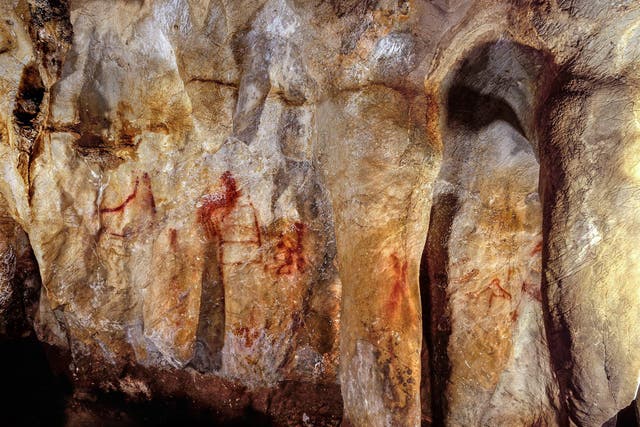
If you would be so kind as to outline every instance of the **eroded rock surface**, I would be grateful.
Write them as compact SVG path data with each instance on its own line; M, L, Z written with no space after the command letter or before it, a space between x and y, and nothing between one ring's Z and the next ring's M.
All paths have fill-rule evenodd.
M435 337L434 356L437 361L433 375L445 395L448 423L454 425L552 425L556 422L555 410L558 406L558 393L545 333L541 291L542 213L538 189L539 166L534 149L538 146L532 122L535 98L544 83L545 59L522 46L500 41L493 45L479 47L454 73L448 93L444 156L434 192L434 201L427 253L430 275L433 312L437 321L432 327Z
M615 422L616 414L635 399L640 372L636 262L638 152L638 63L640 59L640 5L635 1L477 1L117 0L9 0L0 5L0 321L1 331L34 329L40 339L66 356L77 390L117 390L139 400L179 395L214 410L219 419L232 419L248 408L267 414L279 425L411 426L430 423L457 426L599 425ZM317 403L306 405L293 402L298 395Z

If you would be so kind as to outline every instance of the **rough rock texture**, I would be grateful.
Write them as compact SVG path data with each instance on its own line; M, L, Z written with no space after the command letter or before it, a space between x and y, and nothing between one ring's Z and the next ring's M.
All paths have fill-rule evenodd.
M435 376L438 386L445 390L448 422L452 425L553 425L558 404L558 391L551 364L544 326L541 289L542 213L538 189L539 165L534 151L538 144L532 122L536 96L544 82L545 58L518 45L502 41L473 51L452 77L448 90L444 153L439 176L436 181L427 249L433 308L437 321L434 325L435 341L434 349L435 373L448 372L449 378Z
M39 291L41 285L36 262L27 236L23 229L14 221L6 210L0 207L0 338L15 338L29 335L33 324L34 317L38 308ZM0 195L0 203L6 207L6 202Z
M635 399L640 375L640 296L636 285L640 163L640 5L637 1L565 0L5 0L0 8L0 330L5 335L28 334L31 327L67 361L78 396L114 390L141 401L179 396L211 410L218 420L233 420L249 409L268 414L277 425L405 426L434 423L456 426L599 426L610 422Z

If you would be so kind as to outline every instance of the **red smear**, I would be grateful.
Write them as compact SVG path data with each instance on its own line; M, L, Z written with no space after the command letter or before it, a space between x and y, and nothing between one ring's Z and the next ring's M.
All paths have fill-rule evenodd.
M254 227L256 231L256 242L258 246L262 246L262 239L259 222L258 221L256 209L252 203L250 203L251 208L252 208L254 224Z
M139 178L136 178L133 191L131 192L121 204L115 207L108 208L104 208L100 209L99 213L119 213L123 212L127 205L135 199L137 194L139 183Z
M285 232L281 233L279 240L276 246L274 258L275 262L274 268L277 275L290 275L299 272L303 272L306 266L306 260L303 253L303 238L306 231L306 226L300 222L295 222Z
M177 230L172 228L169 231L170 242L170 246L173 251L176 252L177 252L178 248L177 243Z
M467 283L473 279L479 274L479 270L477 269L473 269L465 274L460 278L456 282L462 284Z
M535 256L537 254L542 252L543 244L543 240L539 241L533 249L530 254L531 256Z
M151 186L151 181L149 175L145 172L143 175L143 181L148 191L145 195L145 198L149 204L154 214L156 213L156 205Z
M532 298L539 302L542 302L542 296L540 286L535 284L526 282L522 282L521 292L524 296L524 294L528 295ZM518 319L518 313L520 305L523 299L521 298L516 309L512 313L511 317L514 322Z
M235 329L234 335L244 338L246 348L247 347L251 347L256 339L258 338L259 334L257 330L253 330L253 332L247 327L241 327Z
M203 196L201 200L202 204L197 213L199 222L203 225L207 238L210 239L220 235L219 228L220 223L233 209L237 203L241 193L237 188L237 184L230 171L226 171L220 178L222 189L217 192Z
M536 300L540 302L542 302L542 298L541 291L539 287L539 286L527 282L523 282L522 285L522 292L525 293L530 296Z
M391 316L396 312L398 307L406 295L407 289L407 273L408 265L407 261L401 261L399 257L395 253L390 255L390 259L393 273L393 283L390 295L385 307L385 309L387 316Z

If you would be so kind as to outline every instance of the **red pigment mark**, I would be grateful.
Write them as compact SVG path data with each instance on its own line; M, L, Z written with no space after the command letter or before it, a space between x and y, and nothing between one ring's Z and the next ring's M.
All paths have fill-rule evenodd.
M139 178L136 178L133 191L131 192L121 204L115 207L108 208L104 208L100 209L99 213L119 213L123 211L129 203L133 201L136 197L138 189L139 183Z
M169 231L170 245L171 249L175 252L177 252L178 248L177 243L177 230L173 228L172 227Z
M257 244L258 246L262 246L262 240L259 222L258 221L256 209L252 203L249 203L253 213L254 227L256 231Z
M119 205L112 207L106 207L99 209L100 215L105 214L115 214L119 215L124 213L127 208L134 204L137 199L142 201L136 205L141 212L147 214L149 209L153 215L157 212L149 175L145 172L140 176L136 177L131 193ZM135 217L132 223L128 225L118 232L117 232L107 225L105 228L106 233L111 236L121 238L127 238L141 231L146 226Z
M296 222L291 225L285 231L280 234L278 242L276 246L274 258L275 264L273 267L277 275L290 275L299 272L303 272L306 266L306 260L303 253L303 238L306 231L306 226L300 222Z
M531 283L526 282L522 282L522 292L530 296L539 302L542 302L542 296L540 288L536 285Z
M262 264L262 253L258 251L258 259L231 261L225 259L224 251L227 244L242 244L246 249L260 247L262 243L261 233L256 210L251 202L240 203L241 193L233 176L230 171L226 171L220 178L220 189L212 193L202 196L200 200L200 206L197 211L197 221L202 225L206 239L214 243L216 248L217 268L223 287L225 282L225 273L224 266L245 266L249 264ZM253 218L250 225L238 221L229 215L236 210L242 213L244 209L251 209ZM230 235L241 238L224 239Z
M540 286L535 284L526 282L522 282L521 291L523 295L528 295L532 298L539 302L542 302L542 296ZM520 305L522 302L523 298L521 297L516 308L512 313L512 320L516 321L518 317Z
M490 293L489 300L489 307L491 307L493 302L493 298L501 298L511 300L512 298L511 294L500 285L500 279L494 278L487 287L480 291L476 292L471 292L467 294L474 298L478 298L479 296L484 294L488 292Z
M220 236L219 224L233 209L237 203L241 193L237 188L237 184L230 171L227 171L221 176L220 181L222 186L222 190L202 197L202 205L198 210L198 217L199 221L203 226L208 239L212 239L217 236Z
M240 327L235 329L234 334L239 337L244 338L245 343L245 347L251 347L256 339L257 339L259 335L258 331L254 329L253 331L247 327Z
M138 191L141 178L137 177L134 184L134 188L131 193L127 196L123 202L117 206L113 207L102 208L98 211L101 213L122 213L130 203L134 201L138 195ZM151 208L152 211L155 215L156 211L156 207L154 198L151 186L151 181L149 175L145 172L142 176L142 181L147 191L145 192L143 196L145 200Z
M391 265L392 263L393 279L393 283L390 295L385 307L386 314L389 316L393 315L404 298L407 291L407 273L408 265L407 261L401 262L400 258L395 253L390 255Z
M467 283L473 279L479 274L479 270L477 269L473 269L467 273L462 276L461 278L457 279L457 283L464 284L462 283Z
M530 254L530 256L534 256L537 254L542 252L543 245L543 241L541 239L532 250Z
M145 195L145 199L148 203L151 208L151 209L154 214L156 213L156 206L154 197L153 192L151 186L151 181L149 175L145 171L142 178L145 185L148 191Z

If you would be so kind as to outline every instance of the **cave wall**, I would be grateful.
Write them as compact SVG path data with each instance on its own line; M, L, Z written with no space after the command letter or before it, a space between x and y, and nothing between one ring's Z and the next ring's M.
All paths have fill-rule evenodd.
M118 390L139 400L179 395L213 408L222 420L251 409L270 414L278 425L326 425L383 426L431 424L462 425L604 425L636 398L640 366L635 350L640 343L635 236L639 230L638 65L640 58L640 4L634 1L267 0L8 0L1 4L0 42L0 332L26 335L32 326L38 339L65 354L77 390Z

